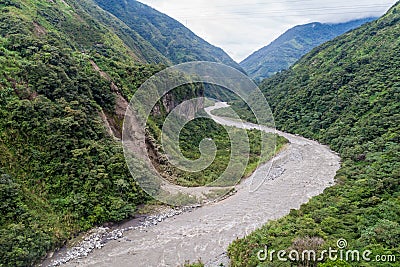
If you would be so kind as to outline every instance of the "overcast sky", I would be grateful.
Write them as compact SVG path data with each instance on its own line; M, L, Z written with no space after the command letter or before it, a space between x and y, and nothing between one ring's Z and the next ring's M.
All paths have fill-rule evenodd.
M361 0L357 1L335 0L240 0L138 0L176 19L189 28L195 33L212 44L221 47L234 59L239 62L253 52L270 43L291 27L311 22L343 22L358 18L362 18L370 16L379 16L384 14L397 0Z

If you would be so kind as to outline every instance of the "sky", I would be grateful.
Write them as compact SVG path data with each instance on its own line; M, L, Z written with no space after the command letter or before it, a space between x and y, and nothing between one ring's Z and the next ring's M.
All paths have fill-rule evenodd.
M383 15L397 0L362 0L356 1L340 0L227 0L138 0L174 18L186 26L196 34L210 43L223 49L236 61L240 62L252 53L273 41L286 31L294 26L314 22L327 22L331 23L344 22L354 19Z

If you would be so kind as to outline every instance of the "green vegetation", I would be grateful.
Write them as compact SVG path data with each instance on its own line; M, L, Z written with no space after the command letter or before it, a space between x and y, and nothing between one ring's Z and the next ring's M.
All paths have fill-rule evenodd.
M192 263L186 262L184 265L184 267L204 267L204 265L200 260L196 263Z
M300 262L259 262L256 253L266 245L271 249L285 249L295 246L299 240L306 244L311 239L321 238L325 241L320 248L335 247L337 239L344 238L349 242L348 248L362 250L369 249L373 251L371 258L378 254L393 254L399 257L400 201L400 70L400 4L398 3L382 18L344 35L313 50L290 69L264 81L261 86L274 112L278 128L319 140L340 153L343 160L342 165L336 176L336 185L325 190L323 194L312 199L298 210L292 210L289 215L277 221L271 222L248 236L231 244L228 250L233 266L291 266L305 264ZM395 263L370 262L356 263L326 262L318 266L400 266L399 260ZM302 249L310 249L310 244Z
M94 1L56 0L0 0L0 198L1 202L0 235L0 266L30 266L71 237L94 226L107 222L116 222L133 216L138 206L150 200L138 186L126 167L121 146L107 132L100 114L105 114L108 122L113 125L117 134L121 129L123 103L117 101L126 101L147 78L165 67L148 63L182 62L188 60L210 60L229 63L230 59L220 50L210 53L215 48L197 45L202 42L180 27L175 35L170 33L177 23L172 20L160 21L161 15L143 6L143 21L140 27L120 16L128 26L97 6ZM383 18L315 50L291 69L265 82L262 86L274 110L279 128L321 140L343 155L343 165L337 176L337 185L280 221L271 223L247 238L236 242L229 249L234 266L257 266L254 252L265 245L278 248L292 245L296 238L321 237L326 241L324 246L334 243L337 238L346 238L354 248L369 248L380 254L399 253L400 197L399 193L400 123L399 38L400 24L399 5ZM183 131L180 144L189 159L199 157L198 144L202 138L213 138L220 149L217 160L205 176L179 174L176 181L183 184L196 185L212 181L225 164L229 150L226 133L221 127L208 120L201 120L195 125L189 124ZM258 132L249 131L252 157L247 172L251 172L258 163L256 157L260 152ZM149 121L150 131L158 139L159 121L169 112L164 105L160 113ZM201 91L194 87L189 93L174 92L174 107L187 97L201 95ZM187 37L176 45L171 41L181 34ZM159 35L148 29L155 27L164 30ZM114 10L109 11L122 12L116 2ZM278 147L286 141L278 138ZM130 5L140 4L129 0ZM191 54L186 51L195 47ZM325 266L336 264L327 262Z
M260 82L264 79L270 77L280 71L287 69L304 55L309 52L314 48L348 31L368 22L377 19L375 18L366 18L343 23L333 24L321 23L315 22L297 26L291 28L270 44L255 52L240 63L240 64L250 77L254 79L256 82Z
M92 62L108 73L121 90L121 94L128 96L147 77L162 67L133 61L139 58L114 34L80 9L72 7L75 3L40 1L0 1L0 148L0 189L1 203L0 236L0 266L30 266L73 235L105 222L117 222L134 215L137 206L150 199L140 189L126 167L121 146L108 135L99 114L103 111L113 115L116 93L112 92L109 80L93 67Z

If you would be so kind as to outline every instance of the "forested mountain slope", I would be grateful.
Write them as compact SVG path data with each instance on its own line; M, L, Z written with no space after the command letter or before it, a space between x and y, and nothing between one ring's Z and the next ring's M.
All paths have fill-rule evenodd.
M148 65L144 55L129 47L111 30L84 11L77 1L18 0L14 1L0 1L0 188L1 211L0 226L0 266L27 266L31 265L74 234L106 221L119 221L132 215L138 205L149 199L138 187L126 167L121 147L106 131L102 118L109 118L110 122L117 119L115 108L118 97L130 95L143 80L163 67L156 65ZM138 48L153 49L150 45L143 43ZM160 55L155 49L153 55Z
M342 167L337 174L335 185L297 210L291 211L289 215L275 222L271 222L247 237L232 244L228 250L234 266L291 266L289 262L272 263L268 261L260 264L256 253L266 245L271 250L278 250L290 248L307 249L318 247L319 237L324 240L323 245L319 247L320 251L329 247L337 248L336 241L344 237L348 243L347 249L372 250L371 260L376 255L399 254L400 250L400 65L400 3L398 3L385 15L376 21L367 24L313 50L288 70L264 81L261 86L274 112L278 128L321 141L340 153L343 160ZM317 266L399 266L399 262L394 263L364 262L338 263L327 262ZM304 262L291 262L295 264L307 264Z
M190 61L207 61L220 62L238 69L242 68L235 62L221 49L210 44L196 35L176 20L150 7L135 0L119 1L121 0L93 0L97 3L104 9L113 14L155 47L158 51L169 59L175 64Z
M344 23L332 24L315 22L297 26L291 28L270 44L255 52L240 63L240 64L250 77L259 82L266 78L270 77L279 71L287 69L304 55L309 52L314 48L350 30L358 27L365 23L377 19L375 18L366 18L364 19L354 20Z

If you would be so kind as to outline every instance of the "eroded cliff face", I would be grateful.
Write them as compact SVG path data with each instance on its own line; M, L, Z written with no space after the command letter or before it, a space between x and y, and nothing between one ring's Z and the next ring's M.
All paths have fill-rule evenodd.
M177 100L177 98L174 93L167 93L161 100L158 105L153 108L152 115L156 117L163 117L168 114L172 111L179 105L179 109L177 109L176 113L186 117L186 118L193 119L198 111L204 109L204 100L202 99L203 95L202 91L198 90L181 100ZM186 101L194 98L197 99L190 101Z
M204 89L200 86L194 87L190 85L186 87L181 87L177 90L172 91L163 96L156 106L153 109L151 115L158 119L163 119L173 110L179 105L180 105L178 113L190 119L194 118L196 113L204 108L204 102L202 98L204 95ZM102 70L100 68L92 59L90 62L94 70L96 70L100 75L110 83L110 89L115 95L116 102L114 111L113 113L102 111L100 115L109 134L120 140L122 137L122 127L125 114L130 102L123 97L121 91L108 74ZM194 101L186 102L188 100L194 99L192 98L197 98Z
M182 97L182 92L185 92L185 88L178 90L178 92L173 92L166 94L152 110L152 115L155 119L164 121L168 115L172 112L186 121L193 120L198 112L204 110L204 91L202 87L192 90L194 88L187 88L187 92L192 92L187 94ZM151 129L146 132L146 147L148 155L149 156L154 167L164 178L173 183L176 181L177 177L173 167L170 164L167 157L164 152L160 143L160 136L156 136Z
M185 118L186 121L194 119L197 113L204 109L204 88L200 85L187 85L173 90L162 97L158 103L153 109L149 120L160 121L164 121L173 110L175 115ZM122 138L123 123L126 111L129 105L129 101L123 97L121 91L112 80L110 76L99 68L95 62L91 61L93 68L105 79L110 83L110 89L115 96L115 107L113 112L108 112L102 109L99 115L102 120L107 131L117 142L121 142ZM164 178L172 182L176 179L173 169L163 151L160 142L160 137L155 133L163 129L151 129L151 127L161 127L156 124L147 125L145 143L131 149L136 153L145 155L147 150L147 154L150 158L153 165Z

